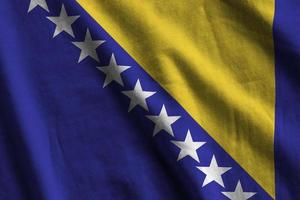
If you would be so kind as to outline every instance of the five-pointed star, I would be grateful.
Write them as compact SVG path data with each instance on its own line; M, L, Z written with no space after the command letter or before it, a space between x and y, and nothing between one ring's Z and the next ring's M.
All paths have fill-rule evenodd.
M138 79L133 90L127 91L123 91L122 93L127 96L131 99L129 107L128 112L132 110L136 105L140 105L141 106L148 111L148 106L146 100L148 98L155 94L157 92L151 91L145 91L143 90L140 82L139 79Z
M62 5L61 12L60 11L60 16L51 16L46 18L48 19L55 24L56 24L56 27L53 36L53 38L59 34L64 31L69 34L73 37L74 37L74 34L71 25L81 16L68 16L68 15L65 9L64 5Z
M223 187L224 187L223 178L222 180L222 175L226 172L232 168L230 167L219 167L216 160L214 154L210 163L210 166L206 167L196 167L204 173L206 174L206 176L202 186L203 187L208 184L212 182L213 181L217 182L219 184Z
M162 130L164 130L172 136L174 136L173 131L171 125L177 121L181 116L169 116L166 110L165 105L163 105L161 109L160 113L158 116L152 115L147 115L146 117L153 121L155 123L155 127L153 132L153 136L154 136L159 132Z
M221 193L230 199L233 200L246 200L250 198L256 194L255 192L244 192L240 182L240 180L239 180L235 189L235 191L231 192L223 192Z
M39 6L48 12L49 12L48 6L47 5L46 0L31 0L29 5L28 12L28 13L36 7Z
M187 156L189 156L191 157L198 162L200 162L199 159L197 152L197 149L204 145L207 142L197 142L193 141L190 131L189 129L186 136L186 137L184 141L170 141L178 147L180 148L180 153L179 153L177 161L178 161Z
M99 46L105 42L105 40L92 40L92 38L89 30L88 28L85 36L85 40L82 42L72 42L75 46L81 49L80 57L79 58L78 63L80 62L88 56L92 57L94 59L99 62L99 59L96 50Z
M118 65L115 58L114 54L112 54L109 65L108 66L98 67L96 68L106 74L106 77L103 86L103 88L107 86L107 85L113 81L115 81L121 85L124 86L123 81L121 77L121 73L130 68L130 66L128 66Z

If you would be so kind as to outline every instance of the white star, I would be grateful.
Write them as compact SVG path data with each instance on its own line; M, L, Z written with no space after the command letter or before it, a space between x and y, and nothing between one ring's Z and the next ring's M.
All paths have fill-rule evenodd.
M146 99L150 97L156 93L157 92L151 91L143 91L142 87L140 83L139 79L138 79L133 90L127 91L123 91L122 93L127 96L131 99L129 107L128 112L132 110L136 105L140 105L141 106L148 111L148 106L146 102Z
M74 37L74 34L71 25L81 16L68 16L68 15L65 9L64 5L63 4L60 12L60 16L51 16L46 18L48 19L55 24L56 24L56 27L53 36L53 38L59 34L64 31L73 37Z
M244 192L240 182L240 180L239 180L235 189L235 191L231 192L223 192L221 193L230 199L233 200L246 200L250 198L256 194L255 192Z
M203 187L208 184L214 181L221 185L223 187L224 187L223 178L222 180L222 175L226 172L232 168L230 167L219 167L216 160L214 154L211 161L209 167L196 167L204 173L206 174L206 176L202 186Z
M194 142L191 135L190 130L188 130L186 137L184 141L170 141L178 147L180 148L180 153L179 153L177 161L178 161L187 156L189 156L191 157L198 162L200 162L199 159L197 152L197 149L204 145L207 142Z
M47 4L45 0L31 0L29 5L28 12L28 13L36 7L39 6L48 12L49 12L49 10Z
M96 68L99 70L105 73L106 75L105 82L104 80L103 88L107 86L107 85L113 81L115 81L121 85L124 86L121 76L121 73L130 68L130 66L128 66L118 65L115 58L114 54L112 54L109 65L108 66L98 67Z
M96 50L99 46L105 42L105 40L92 40L91 34L90 33L88 28L85 36L85 40L82 42L72 42L75 46L81 49L80 57L79 58L78 63L80 62L88 56L92 57L94 59L99 62L99 59Z
M164 104L161 109L160 113L158 116L152 115L147 115L146 117L153 121L155 123L155 127L153 132L153 136L155 136L159 131L164 130L172 136L174 136L174 134L171 125L177 121L181 116L168 116L166 109Z

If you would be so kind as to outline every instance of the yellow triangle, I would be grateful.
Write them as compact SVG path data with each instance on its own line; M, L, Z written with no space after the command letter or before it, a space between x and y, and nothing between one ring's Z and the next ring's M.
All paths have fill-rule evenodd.
M213 138L273 197L275 196L274 181L274 160L273 143L274 137L275 83L273 42L272 29L274 10L274 0L251 1L247 0L240 1L204 0L177 1L171 0L157 1L153 0L141 1L111 1L77 0L87 11L144 69L168 91Z

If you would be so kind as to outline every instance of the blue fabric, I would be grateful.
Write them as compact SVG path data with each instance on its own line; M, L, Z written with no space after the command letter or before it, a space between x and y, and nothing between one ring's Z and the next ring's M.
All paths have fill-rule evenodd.
M276 63L276 120L275 143L276 187L276 199L300 199L300 108L299 104L300 100L300 23L300 2L295 0L276 0L276 8L274 26L275 55Z
M153 80L118 44L73 1L64 1L68 15L80 15L80 19L73 24L75 39L63 32L53 39L52 37L55 27L45 16L58 16L63 2L56 0L47 0L50 13L38 7L27 14L29 0L9 0L1 2L0 11L1 15L0 24L0 199L25 199L36 200L87 199L91 200L130 199L156 200L177 199L228 199L220 192L225 191L233 191L239 179L245 191L258 193L251 199L272 199L186 112L182 107ZM198 150L202 166L208 166L214 154L220 166L233 168L222 176L225 188L213 182L202 188L205 175L195 167L201 165L189 157L177 162L179 150L170 140L183 140L189 128L194 140L208 142ZM148 101L149 113L140 107L135 108L128 114L129 99L120 91L132 89L138 77L144 89L158 92ZM154 125L145 115L157 115L164 103L169 114L183 116L173 126L175 139L163 131L156 136L152 137ZM102 89L105 76L95 66L108 65L111 53L115 54L118 64L133 66L121 75L126 87L113 83ZM94 39L107 41L97 49L100 60L100 64L89 57L78 64L80 50L70 42L75 41L83 41L88 26Z

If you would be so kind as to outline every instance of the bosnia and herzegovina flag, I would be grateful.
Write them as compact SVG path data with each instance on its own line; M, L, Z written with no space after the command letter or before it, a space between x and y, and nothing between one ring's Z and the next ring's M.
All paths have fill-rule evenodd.
M300 199L300 6L300 0L192 0L137 1L77 0L1 0L0 7L0 180L0 199L11 200L25 199L36 200L76 200L119 200L214 199L244 200L249 199Z

